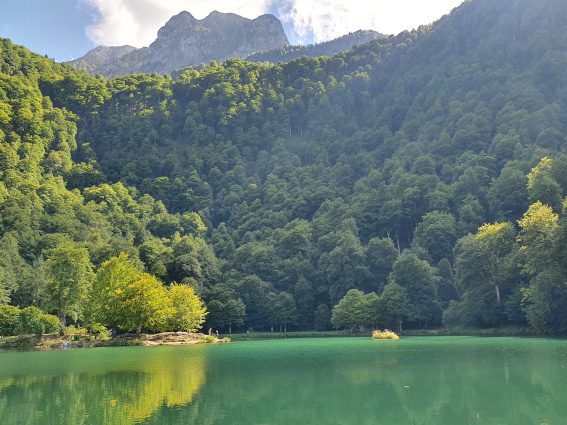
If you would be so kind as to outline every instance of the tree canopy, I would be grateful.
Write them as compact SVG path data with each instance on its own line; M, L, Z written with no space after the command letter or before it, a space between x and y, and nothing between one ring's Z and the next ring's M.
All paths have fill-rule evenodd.
M567 10L560 0L474 0L465 2L436 23L360 45L331 57L303 57L273 64L232 59L167 76L138 74L108 79L78 71L0 38L0 304L24 309L30 307L58 314L63 326L69 321L91 320L130 330L178 327L195 330L201 325L226 329L329 328L333 310L353 289L385 300L377 310L385 322L414 327L467 324L477 326L530 326L538 331L565 332L567 320L560 307L565 297L565 198L567 194L566 112ZM175 301L199 312L189 323L173 313ZM355 326L374 324L373 319L357 319ZM66 256L77 256L77 263L64 265ZM405 313L392 316L393 304Z

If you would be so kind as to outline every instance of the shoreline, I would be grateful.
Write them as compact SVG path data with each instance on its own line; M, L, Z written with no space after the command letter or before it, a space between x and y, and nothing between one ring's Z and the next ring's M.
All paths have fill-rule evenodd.
M79 334L73 334L61 336L57 334L45 334L39 339L34 335L25 335L0 338L0 349L16 349L20 348L35 349L52 349L139 346L152 347L150 346L169 345L173 346L218 343L224 343L234 341L244 341L261 339L312 338L333 338L372 337L372 330L365 332L335 331L270 332L234 333L224 337L199 333L177 332L166 332L154 334L139 334L127 333L115 336L111 338L98 340L93 335ZM443 328L439 329L413 330L405 330L398 334L402 337L422 336L429 337L456 336L512 337L564 337L564 335L550 335L531 332L527 329L517 328L489 328L485 329L465 328L456 328L448 329Z
M206 344L225 343L230 342L230 338L217 338L216 335L205 335L201 333L175 332L165 332L154 334L142 334L138 335L130 333L123 334L107 339L103 339L97 340L93 335L68 335L60 336L57 334L44 334L40 339L35 335L24 335L7 337L0 339L0 349L16 349L20 348L43 349L58 349L83 348L133 346L144 346L149 347L163 345L185 345Z

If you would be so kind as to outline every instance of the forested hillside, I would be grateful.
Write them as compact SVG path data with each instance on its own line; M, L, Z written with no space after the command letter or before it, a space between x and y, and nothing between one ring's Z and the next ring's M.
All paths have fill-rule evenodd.
M3 303L55 312L57 308L46 289L54 279L47 266L59 248L86 250L92 270L124 251L145 272L167 285L175 282L192 286L208 305L208 327L325 329L334 325L340 328L367 325L425 327L444 325L523 326L546 332L566 332L567 270L567 152L567 9L561 0L471 0L431 26L374 41L333 57L303 58L271 66L232 60L182 74L175 82L168 76L139 74L111 79L94 77L53 62L3 40L0 65L0 276Z
M305 56L311 57L332 56L351 49L355 45L363 44L373 40L387 37L386 35L370 30L360 30L350 33L332 40L310 45L298 45L278 48L276 49L254 53L246 58L247 61L254 62L268 62L272 63L287 62Z

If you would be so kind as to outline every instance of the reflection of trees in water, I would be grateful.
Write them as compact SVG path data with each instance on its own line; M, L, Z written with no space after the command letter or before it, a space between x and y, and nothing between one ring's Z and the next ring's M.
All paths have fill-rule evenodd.
M105 370L68 374L55 376L0 378L0 415L3 423L33 424L38 423L107 424L134 424L149 418L162 406L179 407L191 403L194 396L205 382L205 359L201 356L182 357L182 362L169 358L167 352L147 348L144 354L137 359L133 359L127 371L111 367Z

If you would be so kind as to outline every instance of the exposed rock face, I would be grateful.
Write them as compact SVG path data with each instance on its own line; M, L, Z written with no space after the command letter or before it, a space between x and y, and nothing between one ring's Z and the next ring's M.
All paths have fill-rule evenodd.
M136 49L135 47L126 45L127 46L100 46L90 51L84 56L78 59L67 62L74 68L90 72L108 63L112 62Z
M117 58L116 57L98 66L92 66L90 70L85 64L83 68L92 74L101 74L107 77L137 73L157 73L161 74L192 65L208 63L212 60L222 62L232 57L245 58L255 52L290 46L280 21L272 15L264 15L252 20L233 14L224 14L215 11L202 20L197 20L188 12L183 12L173 17L159 30L157 39L148 47L131 51ZM98 48L73 63L84 63L87 57L95 52Z

